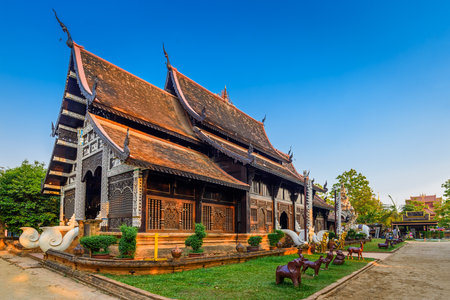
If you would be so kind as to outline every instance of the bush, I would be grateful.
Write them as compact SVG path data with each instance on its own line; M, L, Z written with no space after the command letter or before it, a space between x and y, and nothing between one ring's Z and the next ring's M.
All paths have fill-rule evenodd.
M268 233L268 238L270 246L275 247L279 240L279 237L277 233L270 233L269 235Z
M247 243L254 247L258 247L259 245L262 241L262 237L260 236L252 236L248 239Z
M268 234L268 237L270 246L274 247L285 235L283 231L279 230L276 230L272 233Z
M439 233L439 238L442 239L444 238L444 233L445 232L441 231Z
M352 229L348 230L348 231L346 239L351 239L349 240L354 239L355 239L356 233L357 232L353 229Z
M120 254L119 257L122 258L134 258L134 257L136 250L136 239L138 230L134 227L129 227L125 224L120 227L121 233L122 231L122 236L119 242L119 250Z
M335 238L336 236L335 232L331 231L329 233L329 238L330 240Z
M195 253L202 253L204 249L201 249L203 243L203 239L207 236L204 225L200 223L196 223L195 226L195 233L187 238L185 241L185 245L192 248L192 252Z
M102 235L98 236L92 236L82 237L80 240L80 244L91 251L91 254L108 254L109 252L109 246L116 243L117 241L116 237L108 235ZM102 249L104 251L99 251Z
M360 239L364 239L366 238L366 234L362 232L358 233L356 233L355 236L355 238L359 240Z

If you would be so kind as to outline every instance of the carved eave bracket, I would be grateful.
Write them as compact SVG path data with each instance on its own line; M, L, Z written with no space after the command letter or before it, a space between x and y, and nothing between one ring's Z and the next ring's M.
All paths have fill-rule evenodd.
M64 33L65 32L67 34L67 38L66 43L69 48L73 48L73 41L71 37L71 35L67 27L61 21L58 17L56 11L53 9L52 9L57 20L61 27Z

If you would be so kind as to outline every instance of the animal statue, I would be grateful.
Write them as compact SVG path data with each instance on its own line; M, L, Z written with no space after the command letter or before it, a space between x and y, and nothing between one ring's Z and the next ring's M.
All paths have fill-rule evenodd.
M329 263L333 260L334 256L334 247L332 247L328 253L326 258L325 258L323 262L325 265L325 270L329 269L328 268Z
M308 268L310 268L314 270L314 275L312 276L318 276L318 275L320 268L320 267L324 260L322 255L318 260L314 261L304 261L303 264L303 273L305 273Z
M286 265L281 265L277 267L276 272L276 284L279 284L283 282L285 277L286 278L290 278L292 281L295 287L298 287L301 282L301 271L302 265L305 263L299 258L290 262Z
M347 235L347 233L345 230L340 236L338 241L337 248L339 250L340 250L344 249L345 243L345 239Z
M332 264L337 265L342 265L345 261L345 256L341 250L337 250L336 255L332 263Z
M303 256L302 251L303 251L302 248L299 248L298 251L299 258L303 261L307 261L308 259Z
M346 250L348 251L347 258L350 257L351 257L352 260L353 258L352 254L355 253L359 254L358 255L358 260L363 258L362 255L363 250L364 248L364 244L362 240L360 243L360 247L350 247Z
M328 242L328 237L329 233L328 232L324 232L322 236L322 239L319 244L319 249L317 250L321 253L324 253L326 250Z
M381 250L381 248L385 248L388 249L390 245L390 243L389 239L386 239L384 243L378 243L378 246Z
M349 227L352 229L353 229L358 232L363 232L366 236L367 239L370 235L370 229L367 225L361 224L356 224Z

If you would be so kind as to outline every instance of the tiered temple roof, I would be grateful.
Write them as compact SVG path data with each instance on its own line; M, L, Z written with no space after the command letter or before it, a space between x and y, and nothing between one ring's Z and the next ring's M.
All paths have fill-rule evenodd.
M122 152L124 160L128 164L241 189L248 189L248 185L236 179L225 172L206 154L205 145L211 146L237 161L278 177L295 184L303 185L304 179L295 169L288 155L274 148L267 137L263 123L252 118L230 103L227 97L223 98L209 91L179 72L168 64L168 74L165 91L89 52L73 42L71 60L61 110L53 134L58 135L43 188L43 192L58 194L61 186L65 184L71 174L77 155L78 128L82 128L87 113L87 118L92 121L97 132L117 153ZM124 152L123 143L129 128L129 153ZM319 187L313 189L323 191Z

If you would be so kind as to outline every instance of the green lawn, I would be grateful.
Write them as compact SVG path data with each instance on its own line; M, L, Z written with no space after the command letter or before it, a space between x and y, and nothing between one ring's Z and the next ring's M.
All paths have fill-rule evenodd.
M302 276L302 282L299 288L295 288L289 279L285 280L283 284L275 285L275 275L276 267L299 257L295 255L289 256L278 256L258 258L247 262L203 269L194 270L177 273L157 275L141 275L137 276L127 275L104 275L110 278L163 296L181 299L297 299L304 298L318 291L341 278L365 266L371 259L348 261L339 266L329 264L329 270L321 270L318 277L312 277L314 271L309 269ZM317 259L318 255L307 256L311 260Z
M389 249L383 248L378 248L378 243L384 243L386 239L372 239L372 241L370 242L366 242L364 245L364 251L371 252L391 252L396 249L403 246L405 242L400 243L388 248ZM348 245L345 246L345 250L349 247L358 247L360 246L359 242L358 244L354 244Z

